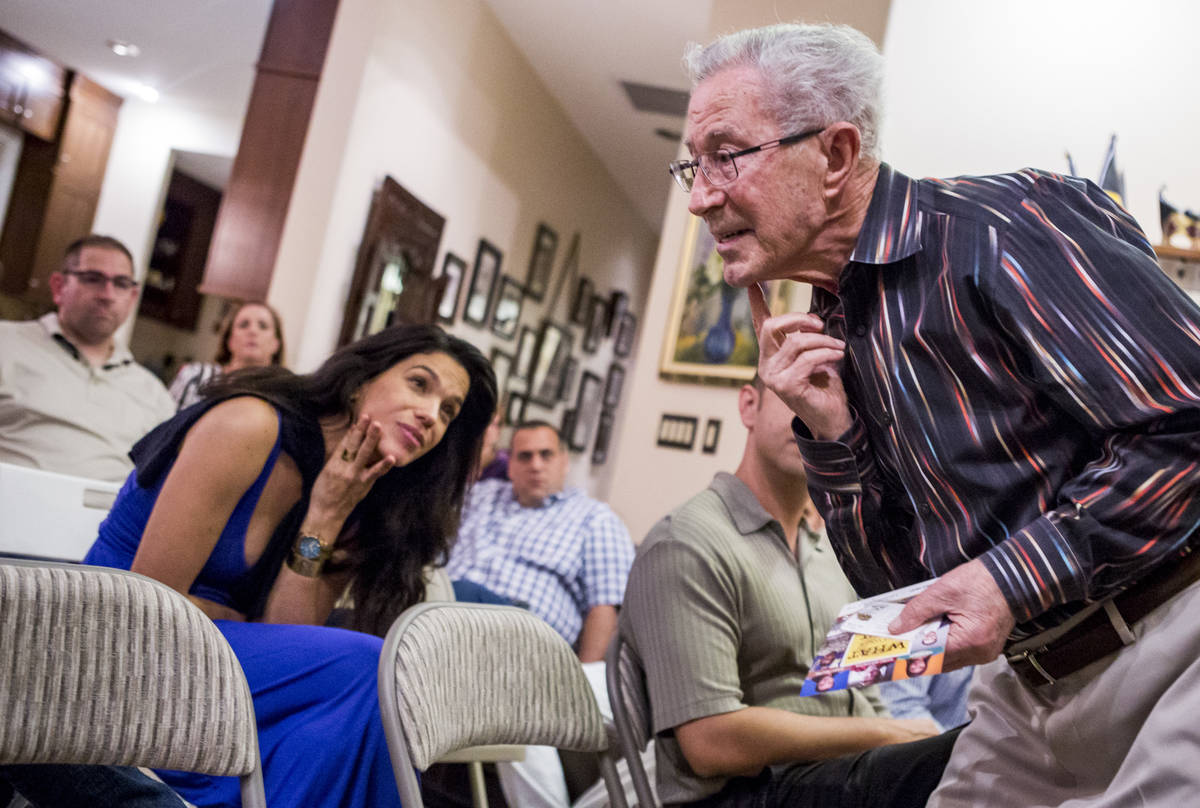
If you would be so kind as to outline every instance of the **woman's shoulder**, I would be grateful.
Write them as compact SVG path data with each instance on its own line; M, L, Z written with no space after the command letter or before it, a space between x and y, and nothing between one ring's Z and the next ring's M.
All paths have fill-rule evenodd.
M239 395L216 403L201 416L191 428L190 433L213 436L222 440L225 444L253 442L262 443L268 447L273 445L278 435L280 418L278 410L269 402L253 395Z

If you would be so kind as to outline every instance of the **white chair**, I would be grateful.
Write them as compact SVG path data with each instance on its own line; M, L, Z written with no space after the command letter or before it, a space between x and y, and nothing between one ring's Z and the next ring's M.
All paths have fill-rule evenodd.
M601 754L602 773L614 808L626 808L600 710L575 653L553 629L526 610L510 607L448 602L427 602L408 609L394 623L385 640L379 668L379 694L384 727L401 799L406 808L423 808L415 768L423 771L455 750L492 744L542 745Z
M174 769L240 778L243 808L265 808L265 799L254 709L244 674L231 648L210 619L182 595L154 580L127 571L79 565L0 559L0 643L5 659L0 668L0 764L99 764Z
M120 484L8 464L0 463L0 556L16 556L62 561L80 561L94 542L99 524L111 508Z

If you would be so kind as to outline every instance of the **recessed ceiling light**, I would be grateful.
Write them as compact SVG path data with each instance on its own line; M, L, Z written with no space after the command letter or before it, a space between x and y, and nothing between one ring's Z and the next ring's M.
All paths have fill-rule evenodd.
M131 86L131 91L142 100L151 103L156 103L159 99L159 92L154 88L144 83L136 82Z
M106 43L110 50L118 56L132 58L137 57L140 53L140 48L132 43L120 40L110 39Z

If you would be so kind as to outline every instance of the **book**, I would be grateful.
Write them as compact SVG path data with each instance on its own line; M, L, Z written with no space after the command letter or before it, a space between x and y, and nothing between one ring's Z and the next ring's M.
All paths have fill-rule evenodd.
M847 604L842 608L817 652L801 690L802 697L828 692L941 673L950 622L944 615L903 634L891 634L887 627L900 613L907 602L931 584L930 580Z

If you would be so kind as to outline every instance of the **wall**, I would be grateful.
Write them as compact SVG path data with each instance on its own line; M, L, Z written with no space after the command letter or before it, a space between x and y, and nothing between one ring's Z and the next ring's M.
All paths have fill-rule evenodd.
M1126 206L1156 243L1160 237L1157 189L1166 184L1166 197L1180 207L1200 210L1200 162L1195 159L1195 133L1200 127L1200 108L1191 89L1200 64L1194 35L1200 28L1200 6L1188 0L1167 0L1138 4L1108 0L1013 0L1003 3L964 3L953 0L894 0L885 43L887 112L882 132L883 157L913 176L1000 172L1031 166L1066 172L1065 150L1070 150L1080 174L1096 180L1111 133L1117 133L1117 165L1126 175Z
M481 236L499 247L504 255L502 271L523 282L538 222L545 222L560 235L556 277L572 233L581 232L580 269L602 293L623 288L640 316L657 237L642 222L483 3L466 0L448 5L429 0L398 4L381 0L342 0L268 299L283 315L294 368L307 371L320 362L335 345L355 257L373 191L387 174L447 219L441 246L472 262ZM587 455L574 455L570 480L603 497L608 492L613 464L591 468ZM495 344L511 354L517 345L459 321L450 329L488 353ZM584 367L604 376L611 360L611 339L592 357L575 350ZM520 322L535 325L546 313L544 306L525 300ZM619 408L615 441L629 418L628 378L626 397ZM570 295L568 289L553 316L563 323ZM562 405L546 415L560 419ZM576 346L583 334L575 327Z

